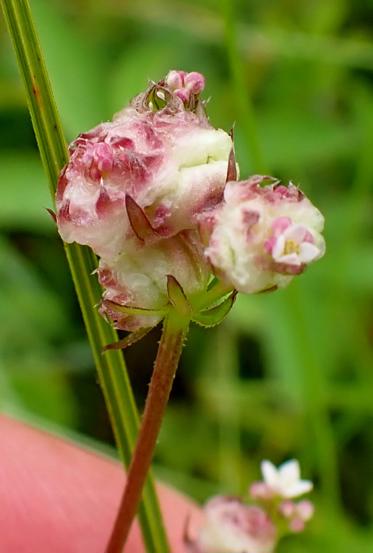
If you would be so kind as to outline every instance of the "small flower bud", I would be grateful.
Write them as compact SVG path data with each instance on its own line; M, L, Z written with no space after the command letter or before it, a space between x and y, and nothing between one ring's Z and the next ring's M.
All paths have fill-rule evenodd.
M307 500L301 500L296 506L296 511L298 515L303 521L307 522L313 517L315 509L313 504L311 501Z
M190 98L190 90L186 88L178 88L180 89L176 89L174 93L183 103L185 103L189 102Z
M184 78L186 74L187 73L183 71L171 70L167 75L165 79L165 84L172 90L183 88L184 84Z
M307 265L322 257L326 248L322 234L324 219L319 210L315 208L299 189L292 184L285 186L268 177L257 176L245 181L227 183L224 195L224 202L213 211L201 216L201 235L208 238L208 246L205 252L216 274L229 283L239 291L253 293L284 286L288 284L294 276L303 272Z
M314 507L313 503L307 500L303 500L297 503L289 500L284 500L279 506L279 511L283 517L289 520L289 530L294 533L299 533L303 531L305 527L305 523L309 521L312 517L314 513Z
M280 503L279 508L279 512L286 518L292 518L296 510L296 506L294 502L289 500L287 500Z
M254 482L250 487L250 488L249 492L251 497L255 500L259 500L266 501L272 499L274 496L273 490L263 482Z
M189 101L189 94L199 95L204 89L205 85L205 81L204 77L201 73L197 72L193 72L187 73L183 71L171 70L168 74L165 79L165 85L172 91L174 91L177 95L179 90L184 90L186 97L185 103Z
M205 85L205 81L204 77L201 73L195 72L191 72L186 75L184 80L185 86L191 93L196 94L200 94L204 89Z
M304 521L300 518L298 518L296 517L291 520L289 524L289 530L294 533L300 533L304 531L305 525Z

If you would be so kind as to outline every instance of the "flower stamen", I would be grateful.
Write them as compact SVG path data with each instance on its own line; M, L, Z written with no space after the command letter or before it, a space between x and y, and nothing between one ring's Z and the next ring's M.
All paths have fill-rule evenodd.
M300 252L300 245L294 240L289 239L291 240L286 240L283 253L285 255L296 253L298 256Z

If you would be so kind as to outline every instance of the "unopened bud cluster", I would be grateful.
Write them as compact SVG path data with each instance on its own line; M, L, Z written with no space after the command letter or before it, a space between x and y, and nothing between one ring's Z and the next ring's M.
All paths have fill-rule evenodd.
M110 122L102 123L90 131L82 134L70 145L70 160L60 175L56 199L59 232L64 240L90 246L100 258L98 273L104 292L101 310L119 329L132 330L154 325L162 318L161 314L126 314L115 309L115 305L151 310L162 310L168 301L166 285L168 275L175 277L188 298L204 293L213 275L222 280L227 289L253 293L284 286L324 253L325 245L322 236L323 216L294 184L284 186L270 177L258 176L236 182L237 166L234 158L232 137L223 130L213 128L207 118L201 96L206 81L200 73L171 70L159 83L152 83Z
M263 481L255 482L250 488L249 493L255 504L250 504L238 498L219 496L208 501L204 508L204 522L196 537L185 536L186 549L187 553L273 553L280 539L287 534L298 533L304 530L306 523L312 518L314 511L313 503L305 499L295 503L294 499L312 490L312 485L310 481L301 480L299 465L295 459L282 464L278 469L267 460L262 463Z

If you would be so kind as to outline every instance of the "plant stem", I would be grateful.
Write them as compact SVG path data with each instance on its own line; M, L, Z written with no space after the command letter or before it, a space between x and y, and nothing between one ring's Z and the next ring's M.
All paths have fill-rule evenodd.
M160 428L171 390L189 324L189 320L181 317L175 310L171 309L164 322L163 330L147 398L140 431L136 446L128 472L126 484L112 534L105 553L121 553L126 542L141 496L145 480L150 467Z
M98 263L92 251L76 244L65 244L65 250L75 287L104 396L120 455L125 464L129 464L139 425L137 410L121 351L111 351L102 356L104 346L117 340L117 334L99 315L94 306L100 301L101 291L96 278L91 276ZM41 48L34 24L28 0L0 0L26 90L29 109L43 165L49 180L51 196L53 201L59 172L68 159L65 139L60 119L54 99ZM150 553L165 553L169 550L156 494L150 476L145 486L143 500L139 512L140 523L146 549Z

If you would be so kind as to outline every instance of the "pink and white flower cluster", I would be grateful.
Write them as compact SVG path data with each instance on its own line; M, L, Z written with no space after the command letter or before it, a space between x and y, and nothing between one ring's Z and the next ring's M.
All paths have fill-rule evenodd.
M325 249L325 243L321 234L325 220L320 212L292 182L287 187L274 179L264 176L255 176L245 181L238 182L234 181L228 182L225 188L223 202L215 209L201 216L201 228L207 243L205 254L214 269L215 274L241 292L254 293L285 286L297 275L303 272L307 265L323 256Z
M278 542L285 534L303 532L306 523L312 518L314 511L313 504L307 500L303 500L297 503L290 499L304 494L312 489L312 483L300 479L299 463L295 460L291 460L277 468L267 460L262 463L262 472L264 481L254 483L250 489L251 498L259 504L250 505L238 498L219 496L208 501L204 508L204 522L195 539L186 536L185 540L188 553L273 553Z
M204 87L204 76L195 72L171 71L164 80L153 84L143 93L138 96L110 122L104 123L86 133L81 134L70 146L70 161L63 170L59 180L56 201L59 232L64 240L90 246L101 258L98 271L100 281L105 290L101 312L110 318L118 328L133 330L158 323L161 317L129 316L113 310L112 303L148 309L158 309L167 304L166 275L173 274L188 295L206 289L210 272L197 231L199 214L206 209L212 208L222 200L226 179L228 158L232 149L232 139L227 133L210 125L199 96ZM128 198L132 201L131 215L128 211Z
M117 114L112 122L104 123L86 133L81 134L70 146L70 160L60 176L57 193L57 210L59 230L64 241L89 245L100 257L112 259L125 250L128 240L132 235L125 209L125 197L130 196L144 210L154 228L161 237L172 236L183 230L195 228L197 215L204 209L221 201L226 180L227 162L232 145L231 137L221 129L214 129L209 123L202 109L189 110L174 92L165 85L152 85L149 90L135 98L129 107ZM162 109L154 110L154 97L168 93L170 97Z
M207 502L204 508L205 524L200 530L197 541L189 546L197 553L272 553L277 537L276 528L267 513L259 507L247 505L237 498L221 496L217 496Z
M163 80L152 84L109 122L103 123L86 133L81 134L70 146L70 160L60 175L56 198L58 227L63 240L90 246L100 258L98 273L104 292L101 310L119 329L132 330L156 324L163 315L128 315L113 308L113 304L152 310L162 309L168 302L166 283L168 274L175 277L188 297L204 293L213 275L219 277L229 289L251 293L282 287L324 253L325 245L322 236L323 216L294 184L284 186L270 177L258 176L239 182L232 180L237 172L231 136L223 130L213 128L208 120L200 96L206 82L200 73L171 70Z

